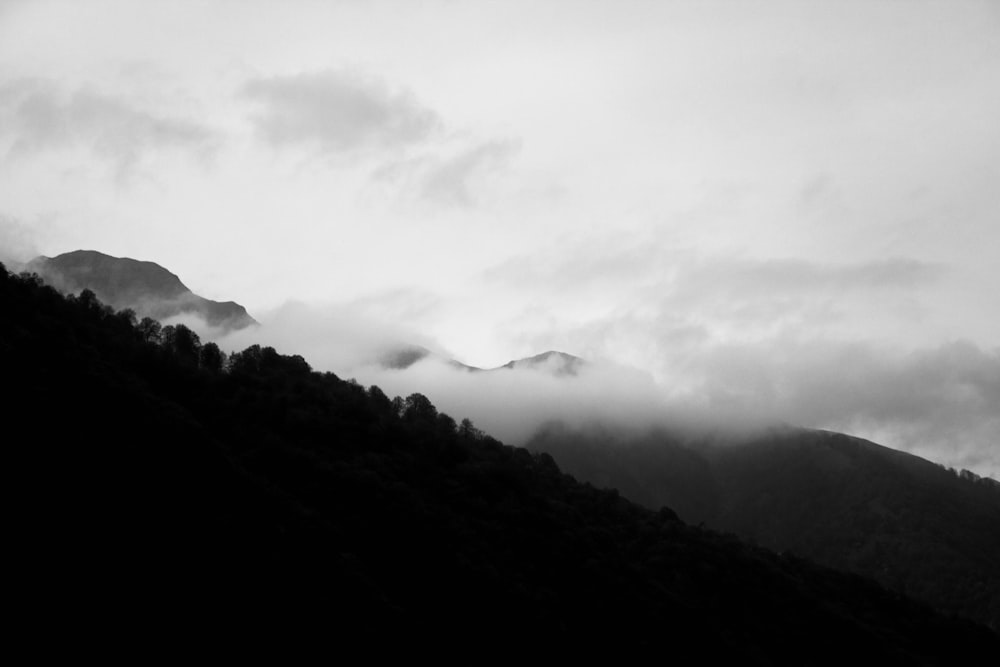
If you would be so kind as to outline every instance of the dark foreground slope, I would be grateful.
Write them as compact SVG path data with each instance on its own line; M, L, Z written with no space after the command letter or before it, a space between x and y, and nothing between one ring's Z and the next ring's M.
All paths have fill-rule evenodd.
M67 293L78 293L84 289L90 289L104 302L118 309L131 308L141 316L164 319L180 315L196 315L211 326L227 329L240 329L256 323L243 306L232 301L220 302L207 299L194 293L174 274L154 262L114 257L93 250L79 250L52 257L38 257L28 264L29 270L36 272L50 284Z
M729 532L777 551L790 551L814 561L876 579L888 587L927 602L944 611L963 615L1000 630L1000 482L966 473L960 475L918 457L838 433L787 427L772 429L741 441L681 438L662 431L623 439L601 429L571 430L552 424L527 445L531 450L550 452L568 472L599 485L617 488L630 499L652 508L669 505L685 520Z
M302 359L255 347L234 356L223 373L213 349L176 330L162 341L85 295L69 301L36 281L0 274L0 360L4 373L8 485L17 511L7 529L8 606L17 610L18 637L41 635L40 647L62 645L77 651L80 639L118 650L139 638L144 656L198 637L245 650L276 641L323 646L330 657L349 647L363 647L370 655L388 651L447 653L463 649L467 659L543 646L569 655L603 649L619 656L652 651L665 660L739 659L742 664L839 664L860 658L879 664L959 664L998 651L997 637L982 627L947 619L870 583L688 526L667 510L653 512L562 475L549 457L502 445L466 424L458 427L418 393L402 401L310 369Z

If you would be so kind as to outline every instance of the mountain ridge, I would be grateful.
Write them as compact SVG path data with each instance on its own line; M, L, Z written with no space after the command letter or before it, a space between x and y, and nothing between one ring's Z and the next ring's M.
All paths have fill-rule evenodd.
M21 626L42 636L97 636L114 627L117 641L185 642L193 625L226 650L257 647L262 639L403 651L468 656L470 651L519 654L541 647L574 657L605 651L620 658L658 653L682 662L723 659L749 665L841 665L863 655L879 664L954 664L997 653L998 637L986 628L942 615L869 582L683 523L670 509L649 510L563 474L550 456L507 446L440 412L422 395L390 399L380 390L312 371L304 359L254 345L232 355L225 367L170 338L150 340L126 313L113 313L91 299L65 298L40 281L8 275L0 269L0 356L6 379L18 388L4 405L23 425L46 424L7 449L16 474L8 490L18 502L9 554L19 575L8 591Z
M830 431L787 426L769 429L735 442L685 436L654 430L640 436L621 436L615 432L550 424L525 445L533 451L550 453L572 475L600 486L616 488L626 497L648 507L670 506L685 520L736 535L771 549L790 552L831 567L871 577L889 588L915 596L947 612L961 614L1000 629L1000 482L965 471L954 472L926 459L856 437Z
M588 362L584 359L571 354L556 350L551 350L528 357L513 359L497 367L486 368L469 365L446 356L438 354L423 346L410 344L404 344L382 353L377 362L386 369L403 370L425 359L432 358L452 366L457 369L473 372L483 372L488 373L513 370L536 370L548 372L556 376L575 376Z
M811 432L809 450L787 450L758 443L754 451L764 458L737 457L734 449L723 447L678 448L668 443L655 453L640 442L635 448L573 447L540 433L527 446L552 453L570 473L595 484L619 489L626 497L650 508L674 507L685 519L735 533L776 550L790 550L828 565L876 577L884 584L904 590L915 585L908 574L889 573L884 543L879 553L853 553L845 544L854 544L870 550L871 537L858 538L839 524L831 509L863 502L870 504L853 511L857 525L868 525L893 515L907 516L906 509L883 500L874 492L845 485L844 496L826 495L823 503L817 502L817 490L824 491L850 467L853 449L865 453L864 475L879 476L875 459L885 459L889 468L904 467L936 484L938 465L886 447L833 432L799 429L799 433ZM49 263L80 282L103 273L95 284L111 283L116 301L132 307L150 293L174 304L192 294L179 277L153 262L113 257L94 251L77 251L52 258L40 258L43 272ZM405 369L432 355L463 371L488 373L530 369L562 376L574 376L587 361L555 349L485 370L441 357L420 345L398 347L382 358L387 368ZM991 596L972 617L997 627L996 574L986 583ZM921 542L919 548L940 559L964 563L964 558ZM810 483L769 466L767 455L807 477ZM821 517L836 535L833 544L812 517ZM955 602L935 594L926 599L946 609ZM923 491L902 485L900 493L922 498ZM972 586L968 575L975 568L960 572L964 587ZM812 507L811 513L793 513L790 508ZM902 541L891 549L906 551L910 542ZM72 270L75 265L91 269L91 274L79 277L87 271ZM756 470L757 480L740 471ZM765 515L769 521L761 524L759 517ZM782 502L765 500L780 497Z
M230 330L240 329L257 324L243 306L233 301L221 302L207 299L196 294L185 285L177 275L155 262L124 257L117 257L93 250L77 250L50 257L41 256L31 260L24 269L36 273L48 283L65 293L76 293L84 289L92 290L101 301L117 309L132 308L141 317L146 316L161 320L181 315L196 315L210 326Z

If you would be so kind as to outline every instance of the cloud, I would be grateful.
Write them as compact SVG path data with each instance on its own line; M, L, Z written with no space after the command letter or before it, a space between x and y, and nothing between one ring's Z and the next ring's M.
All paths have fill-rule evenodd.
M397 315L400 309L406 309L399 292L392 292L381 298L376 296L350 303L310 304L297 301L289 301L270 311L253 314L261 325L222 335L204 327L193 327L208 339L215 340L225 351L239 351L252 344L271 345L284 354L300 354L317 369L348 377L356 369L375 362L385 353L402 345L420 345L433 350L441 350L436 342L401 322Z
M763 293L840 292L853 290L890 289L912 290L932 284L946 273L946 266L910 257L894 257L865 261L823 262L794 258L750 258L719 254L707 255L683 246L673 246L653 238L603 236L575 241L571 252L562 244L541 253L514 258L484 271L484 277L495 282L505 282L513 278L519 282L559 286L560 292L566 286L612 281L626 284L647 283L669 277L672 288L689 293L696 300L710 294L724 294L728 296L750 296Z
M752 258L702 252L647 236L603 235L581 241L573 240L511 259L484 270L480 279L499 304L511 293L528 293L518 301L523 313L510 321L519 341L528 347L557 345L552 336L569 341L583 352L615 346L636 350L652 347L678 333L710 339L759 339L791 330L808 335L896 337L907 343L917 339L931 340L919 331L929 310L928 292L946 289L953 270L949 265L908 257L834 262L791 258Z
M947 323L930 319L933 301L961 290L961 283L951 284L956 268L911 257L835 262L788 258L753 258L702 254L683 248L626 238L594 239L510 260L485 272L484 283L496 292L492 301L502 304L504 289L522 293L530 285L530 298L501 325L509 342L519 349L565 349L584 356L605 356L643 369L655 377L664 413L705 423L750 424L764 420L845 431L946 464L996 476L1000 473L1000 356L983 343L949 338Z
M0 17L6 18L10 18L10 14L21 7L28 4L28 0L0 0Z
M569 290L590 290L604 286L632 286L648 284L651 279L660 281L682 262L689 263L693 260L689 252L679 248L673 248L651 239L626 235L605 234L595 237L566 239L550 247L507 259L497 265L484 269L482 276L486 283L499 286L529 287L564 294Z
M708 262L695 268L685 279L692 289L699 292L725 290L732 294L753 294L765 291L795 292L836 291L880 289L913 289L932 283L942 275L943 266L910 258L889 258L875 261L836 263L819 263L796 259L741 260L735 259Z
M372 175L374 182L401 186L404 192L418 199L447 206L469 207L474 206L485 187L485 181L503 170L520 149L520 141L505 139L461 145L450 153L442 149L414 157L385 164L376 169Z
M715 345L695 340L673 359L674 377L657 383L648 369L664 358L652 359L645 371L599 360L583 366L579 375L556 377L539 369L474 373L459 370L431 357L404 370L389 370L372 366L356 368L352 374L366 384L377 384L390 395L421 392L454 418L469 417L479 426L513 444L523 444L539 427L554 419L577 427L597 423L626 432L642 432L653 427L750 432L767 424L781 423L846 432L950 466L1000 478L1000 350L988 351L964 340L906 352L861 341L850 342L771 340L757 344Z
M257 105L257 111L249 116L258 136L275 148L298 148L329 159L352 161L367 158L375 159L370 181L377 186L390 186L410 202L418 200L444 206L470 207L476 203L483 191L486 180L497 175L520 149L520 142L514 139L477 140L462 132L445 132L445 122L436 112L422 105L410 91L392 89L383 81L354 70L339 69L254 79L244 84L239 94Z
M625 433L642 432L652 427L747 431L776 422L847 432L957 468L965 468L996 477L1000 472L1000 349L989 350L968 341L910 347L857 338L835 339L816 331L785 328L755 339L719 337L708 327L673 311L619 313L573 325L556 321L563 351L584 356L588 361L575 376L557 376L541 367L491 372L470 372L450 365L450 352L408 324L447 305L432 293L392 291L347 303L322 306L291 302L258 317L262 325L216 338L224 350L240 350L253 343L271 345L282 352L300 354L315 368L380 386L389 395L425 394L443 411L458 419L469 417L482 429L512 444L523 444L538 428L555 419L578 427L597 422ZM819 284L854 284L862 275L890 285L909 285L910 268L859 263L836 270L811 266L804 272L820 275ZM386 369L378 363L387 353L406 345L422 345L434 353L405 369ZM539 334L534 340L523 341L537 352L551 348L552 339ZM631 356L616 354L625 348Z
M719 330L749 327L772 331L785 327L823 327L840 326L855 329L865 322L873 335L881 322L885 326L898 326L900 322L917 323L923 310L919 300L922 290L937 285L949 272L944 265L905 257L849 262L817 262L791 258L755 260L716 256L678 265L668 291L662 293L663 308L699 316L717 322Z
M120 178L126 177L144 157L156 150L169 149L192 151L202 156L209 154L217 145L218 137L210 128L191 120L154 113L137 108L124 99L107 95L92 88L84 87L71 92L63 91L49 81L38 79L14 81L0 87L0 116L3 120L1 132L10 139L9 155L21 156L62 149L82 147L113 164Z
M687 350L685 366L690 378L700 378L680 400L700 404L705 410L752 414L807 426L845 431L957 467L965 467L996 476L1000 473L1000 350L987 351L967 341L956 341L936 346L904 351L868 342L801 341L776 339L755 344L713 345Z
M309 148L328 155L352 155L365 152L400 149L423 142L441 127L441 121L436 113L422 106L409 91L392 91L383 81L348 70L326 70L320 72L252 79L241 88L241 96L258 104L258 111L250 117L260 136L274 147L294 146Z
M467 207L473 203L473 182L482 177L503 167L507 162L521 147L516 141L489 141L466 149L453 156L436 162L423 174L421 181L421 195L428 199Z
M35 231L24 225L14 218L0 213L0 260L10 271L20 271L26 263L40 254L37 244Z
M951 466L1000 477L1000 351L964 340L922 345L889 337L885 341L859 336L833 336L827 327L807 327L791 321L770 330L737 328L738 335L726 336L722 325L667 308L649 312L627 311L551 331L537 330L523 337L526 344L546 348L556 336L571 349L605 354L639 366L656 378L663 409L646 417L653 426L668 414L684 423L747 427L767 421L847 432Z
M577 368L574 375L554 373L543 364L537 367L472 372L456 368L441 358L427 357L403 370L382 368L376 365L360 366L353 371L354 376L365 385L375 384L388 394L404 396L417 392L428 396L436 406L456 419L469 418L488 433L510 444L522 445L544 424L553 421L579 426L598 423L626 431L647 428L649 424L669 422L669 409L648 373L604 361L590 361Z
M407 326L399 316L408 308L397 291L347 303L325 305L288 302L270 312L254 313L261 325L227 333L209 328L193 317L174 318L170 323L184 323L199 333L204 340L214 340L225 352L239 351L253 344L269 345L286 354L301 354L316 370L333 372L344 378L354 378L367 385L376 384L390 395L406 396L415 392L427 395L438 408L458 419L467 417L494 436L515 444L523 443L543 424L553 419L579 425L597 420L623 428L645 424L666 407L649 373L592 358L573 375L557 375L543 363L535 367L473 373L450 364L451 355L434 340ZM391 353L410 346L423 346L432 354L403 370L386 369L380 363ZM422 307L433 307L433 298L424 294Z
M964 341L905 352L865 342L798 341L773 339L755 344L715 344L695 336L659 357L652 356L645 370L592 358L573 376L556 376L542 367L474 373L451 366L442 350L403 370L383 368L376 362L380 355L415 334L399 328L388 333L381 322L360 319L350 309L327 312L324 326L305 310L289 318L287 309L274 321L282 332L241 332L248 342L260 334L280 348L302 352L318 368L379 386L390 395L426 394L439 408L457 419L468 417L488 432L512 444L522 444L544 424L555 419L577 427L597 423L626 432L641 432L652 427L748 431L769 423L783 422L850 433L949 465L998 476L1000 464L1000 350L987 351ZM674 367L673 378L657 382L649 370L658 363Z

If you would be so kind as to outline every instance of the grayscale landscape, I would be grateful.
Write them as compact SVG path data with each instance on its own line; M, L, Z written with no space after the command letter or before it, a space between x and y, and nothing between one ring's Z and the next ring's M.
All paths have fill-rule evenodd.
M737 660L749 664L970 664L1000 649L1000 124L1000 5L988 0L533 2L0 0L0 369L11 398L3 401L17 518L13 535L22 636L152 656L206 642L237 654L263 644L397 657L519 656L534 649L636 662L651 653L678 661Z

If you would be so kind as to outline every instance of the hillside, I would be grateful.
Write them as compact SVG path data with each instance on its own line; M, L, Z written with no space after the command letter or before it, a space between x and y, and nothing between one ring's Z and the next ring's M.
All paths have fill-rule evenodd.
M984 628L945 617L874 584L687 525L669 510L651 511L562 474L551 457L502 445L465 422L458 425L420 394L391 400L380 391L311 371L305 360L254 345L226 360L182 326L139 330L129 313L115 313L86 292L67 299L30 276L14 277L0 270L0 358L10 392L4 411L18 436L7 442L16 515L8 534L16 579L8 598L19 611L16 629L72 645L81 637L108 637L116 648L135 641L147 651L205 638L230 650L273 640L292 647L312 642L337 652L353 646L373 654L494 655L543 647L567 656L656 654L681 661L723 659L749 664L840 664L859 657L881 664L957 664L997 652L998 637Z
M622 438L598 428L578 431L551 424L526 445L530 450L551 453L569 473L595 484L619 489L624 496L652 509L668 504L686 521L733 533L774 550L787 551L830 566L874 578L890 588L924 600L942 609L1000 628L1000 483L966 473L960 475L920 458L842 434L796 428L777 428L740 441L708 437L693 439L657 430L639 438Z

